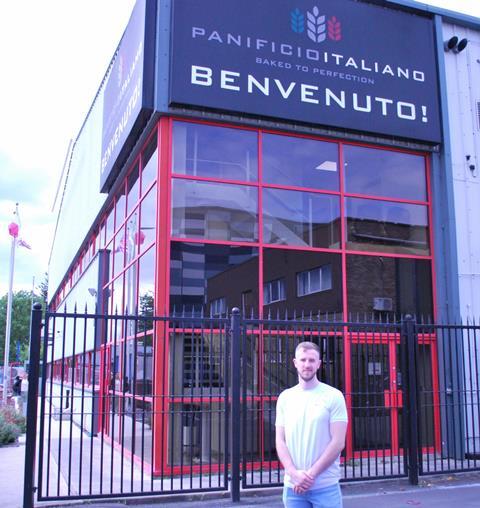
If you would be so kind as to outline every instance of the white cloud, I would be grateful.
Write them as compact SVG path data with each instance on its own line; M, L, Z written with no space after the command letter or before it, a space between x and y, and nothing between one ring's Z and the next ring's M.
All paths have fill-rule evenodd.
M7 230L16 202L20 203L22 226L21 236L32 246L32 251L20 247L16 253L14 290L31 288L33 275L38 285L47 269L54 219L50 212L70 139L75 138L88 111L112 56L122 35L134 5L134 0L26 0L19 2L2 2L0 8L0 60L2 67L0 86L0 295L7 292L11 242Z
M427 4L431 5L456 12L458 12L477 17L480 17L480 4L479 0L430 0L426 1L421 1L417 3Z

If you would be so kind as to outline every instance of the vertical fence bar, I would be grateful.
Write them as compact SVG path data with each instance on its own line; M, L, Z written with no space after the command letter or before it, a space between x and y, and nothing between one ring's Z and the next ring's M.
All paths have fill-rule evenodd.
M407 349L407 376L408 388L407 392L408 396L408 434L409 438L408 443L408 475L410 484L414 485L418 485L419 468L418 451L418 413L417 386L416 351L416 347L415 322L411 315L407 315L403 323L403 328L405 339L405 345Z
M240 502L240 436L238 430L238 423L240 420L240 384L241 376L240 353L240 310L233 307L231 319L231 407L230 430L231 452L231 496L232 502Z
M24 508L33 508L35 487L34 489L35 461L37 412L38 392L41 333L42 309L40 302L33 305L31 316L30 337L29 374L28 407L26 429L25 464L24 475L24 489L23 504Z

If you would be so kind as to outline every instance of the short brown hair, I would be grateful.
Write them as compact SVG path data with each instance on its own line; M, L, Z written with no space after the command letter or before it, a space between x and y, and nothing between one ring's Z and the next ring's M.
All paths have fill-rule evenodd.
M317 344L310 341L303 341L298 344L295 349L295 354L301 349L309 350L313 350L317 352L320 357L320 349L318 345Z

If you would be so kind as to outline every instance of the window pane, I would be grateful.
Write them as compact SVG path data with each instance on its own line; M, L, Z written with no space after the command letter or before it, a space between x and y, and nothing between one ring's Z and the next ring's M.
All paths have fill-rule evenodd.
M321 277L322 281L322 285L321 289L323 290L327 290L332 288L332 268L330 264L328 265L324 265L322 268L322 275Z
M174 122L173 131L173 173L213 178L252 181L256 181L258 172L257 153L257 133L252 131L180 122Z
M140 316L149 317L153 316L155 309L154 305L155 269L155 249L151 247L139 260L138 305ZM153 328L153 322L147 319L148 320L138 322L138 330L142 331Z
M258 302L258 252L256 248L171 242L170 289L170 305L171 311L180 312L192 312L200 313L202 309L208 316L214 302L220 299L225 299L225 309L241 308L243 294L251 291L254 295L255 302Z
M297 275L297 294L298 296L302 296L308 293L308 289L309 285L308 283L309 279L309 275L308 272L302 272L298 274Z
M111 298L112 309L111 307L112 313L123 314L123 274L114 280ZM117 331L117 337L121 336L120 335L121 325L121 321L115 321L112 325Z
M273 316L278 311L282 317L288 312L289 318L293 317L293 312L296 311L298 316L303 311L307 313L311 312L325 314L342 314L342 278L341 255L327 252L321 252L286 250L275 248L266 248L263 255L263 276L265 281L284 279L284 301L276 302L264 306L264 314L271 312ZM329 265L330 274L327 273L327 282L329 276L330 280L329 289L310 294L300 290L308 288L309 272L313 271ZM317 284L320 277L317 276Z
M125 288L124 307L128 314L136 314L137 308L137 298L138 276L138 270L137 263L133 262L125 272ZM127 324L129 329L126 335L133 335L135 328L135 321L128 321Z
M124 262L126 246L125 233L123 226L115 236L114 245L113 255L114 265L114 272L113 270L114 276L118 274L123 270L124 266Z
M122 186L118 193L116 197L115 212L115 227L116 231L123 222L125 218L125 210L126 202L125 191L125 187L122 183Z
M139 236L138 240L140 252L150 245L155 240L156 226L157 191L157 185L155 185L148 193L142 201L140 206L141 214L141 222Z
M114 211L113 207L108 210L107 214L106 225L106 236L105 245L107 245L111 239L114 231Z
M264 301L264 305L268 305L268 304L280 301L285 299L285 279L277 279L277 280L266 282L264 285L264 295L263 299Z
M130 263L138 253L138 242L139 238L138 223L138 210L127 219L126 225L126 237L127 239L125 245L125 263L126 265Z
M354 250L371 251L382 251L394 253L406 253L418 255L429 255L427 206L399 203L393 203L368 199L346 198L348 239L347 248Z
M432 287L430 262L426 260L355 255L348 255L347 260L347 289L349 314L361 313L369 318L387 320L407 314L427 317L432 316Z
M129 175L127 179L127 217L137 203L139 198L139 177L138 164Z
M339 248L340 234L339 226L340 220L339 199L335 196L295 191L272 189L264 189L263 196L264 220L264 242L273 244L296 245L315 247Z
M414 200L426 201L425 159L421 156L384 150L344 145L345 181L345 188L346 192Z
M338 144L314 140L269 134L263 134L262 141L263 181L266 183L293 186L306 187L318 189L339 190L338 153Z
M308 282L310 282L308 290L309 293L317 292L321 290L321 270L322 269L319 268L309 271L310 281Z
M157 139L156 134L154 134L153 138L147 146L145 150L142 155L142 162L143 166L142 173L142 178L141 191L143 195L147 189L157 177L158 162Z
M179 237L206 238L219 240L242 241L257 241L257 198L258 192L256 188L243 186L182 180L174 180L172 196L172 235Z

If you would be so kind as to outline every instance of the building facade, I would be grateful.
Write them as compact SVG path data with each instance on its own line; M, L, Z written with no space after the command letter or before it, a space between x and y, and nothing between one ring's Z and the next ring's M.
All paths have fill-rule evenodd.
M479 193L477 177L480 152L480 20L402 1L277 0L265 2L212 0L139 1L70 154L49 269L50 308L61 311L77 305L106 314L225 316L235 306L248 316L292 318L302 313L327 321L370 320L374 322L397 322L408 314L429 322L480 316L476 294L479 281L480 248L475 228ZM168 389L158 380L175 366L156 362L158 348L178 348L189 367L172 385L206 386L195 369L206 346L200 337L186 347L180 340L146 322L144 330L110 324L99 347L97 331L84 327L85 342L66 344L67 368L57 361L66 354L52 348L50 364L54 377L72 379L86 368L91 391L115 394L123 406L151 404L158 391ZM356 344L367 356L368 370L352 365L339 337L338 387L344 390L387 372L397 380L398 348L380 335ZM349 451L398 447L388 422L375 443L357 431L349 436ZM434 338L421 345L426 382L434 389L438 351ZM225 382L212 361L207 384L215 390ZM90 431L116 435L109 421L100 424L81 422ZM132 349L142 352L134 366L127 360ZM255 361L259 372L268 372L260 354ZM209 344L210 352L221 348L218 336ZM437 445L441 437L434 433L425 446ZM479 439L478 421L473 421L473 439ZM172 452L171 467L179 462L178 452ZM437 426L439 417L432 408L431 423ZM385 397L379 404L389 407Z

